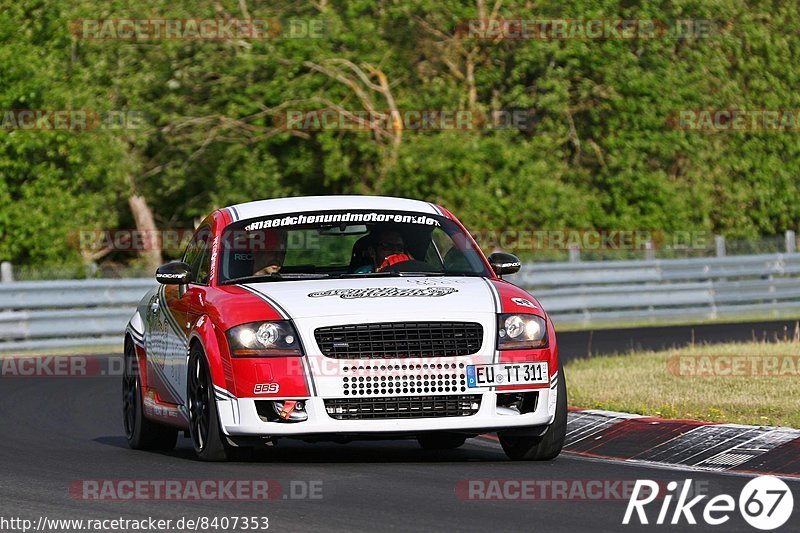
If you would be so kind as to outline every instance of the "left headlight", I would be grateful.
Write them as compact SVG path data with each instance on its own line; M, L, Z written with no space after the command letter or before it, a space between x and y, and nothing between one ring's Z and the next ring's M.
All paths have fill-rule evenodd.
M231 328L226 334L232 356L238 357L289 356L298 356L303 355L302 347L293 325L288 321L270 321L268 322L257 322L245 324Z
M547 329L545 320L539 316L526 314L500 314L498 324L498 339L497 344L499 350L542 348L548 345Z

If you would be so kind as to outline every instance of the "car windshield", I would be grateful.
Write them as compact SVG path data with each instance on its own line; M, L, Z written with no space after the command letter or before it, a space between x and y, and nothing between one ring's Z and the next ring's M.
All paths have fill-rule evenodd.
M250 280L277 281L312 278L431 275L491 276L487 266L472 241L455 222L440 216L420 213L383 211L326 211L267 216L241 221L228 226L223 234L219 279L223 284Z

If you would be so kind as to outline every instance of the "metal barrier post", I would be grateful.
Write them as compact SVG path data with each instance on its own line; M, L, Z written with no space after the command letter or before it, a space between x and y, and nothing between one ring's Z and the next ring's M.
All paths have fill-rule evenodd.
M796 235L795 231L791 230L787 230L785 234L785 241L786 253L796 253Z
M726 257L726 248L725 237L720 235L716 235L715 237L716 257Z
M5 283L10 283L14 281L13 274L13 268L11 262L5 261L0 264L0 282Z
M652 240L647 240L645 244L645 260L650 261L655 260L655 250L654 245Z
M569 256L568 261L572 263L575 262L580 262L580 250L577 245L571 245L569 249Z

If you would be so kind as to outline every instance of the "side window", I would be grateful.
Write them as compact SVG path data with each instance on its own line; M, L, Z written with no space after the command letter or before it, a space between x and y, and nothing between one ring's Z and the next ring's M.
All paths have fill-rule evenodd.
M197 231L188 245L182 261L189 265L192 276L193 283L204 284L208 282L209 267L206 264L205 257L208 256L208 265L210 265L210 253L206 253L210 245L210 240L211 232L209 226L204 226Z
M432 264L441 264L445 271L456 273L462 272L466 273L478 271L483 267L478 260L470 255L466 255L463 250L468 245L465 238L459 233L451 235L442 230L437 228L432 232L432 243L427 255L426 261ZM458 245L454 239L459 240Z
M443 260L447 255L449 251L453 248L454 244L451 238L443 231L435 228L431 235L431 239L430 244L426 252L425 260L427 263L441 267L443 266Z
M197 284L207 285L209 281L211 260L211 242L210 231L209 234L206 238L204 245L204 252L202 261L200 262L200 266L195 279Z

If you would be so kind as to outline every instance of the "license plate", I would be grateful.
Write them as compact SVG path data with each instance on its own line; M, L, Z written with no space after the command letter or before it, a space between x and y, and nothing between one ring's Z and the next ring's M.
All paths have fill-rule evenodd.
M549 384L548 362L534 362L532 363L504 363L467 366L467 387L472 388L494 386L540 384Z

